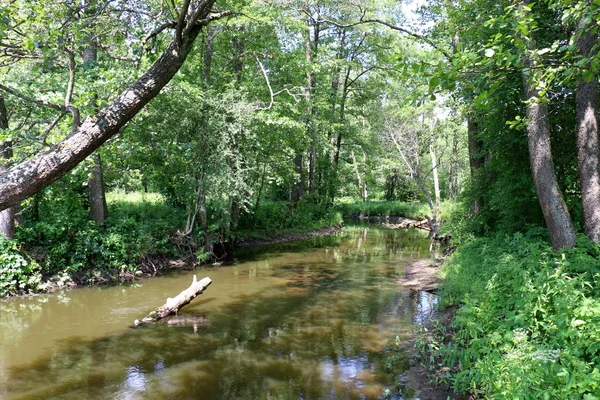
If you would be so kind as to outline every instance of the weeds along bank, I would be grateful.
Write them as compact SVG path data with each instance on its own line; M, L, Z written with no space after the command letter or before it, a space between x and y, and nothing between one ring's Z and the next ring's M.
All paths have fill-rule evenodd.
M460 246L443 268L444 280L440 289L442 307L459 305L454 322L448 327L440 326L429 333L429 340L417 342L422 355L432 361L429 369L446 372L437 374L437 379L444 381L457 391L476 393L485 398L504 399L600 399L600 247L580 235L576 249L553 253L545 230L536 228L524 233L482 238L472 238Z
M90 221L87 210L76 202L43 201L36 205L35 216L31 208L24 210L24 223L17 228L15 240L0 239L0 297L50 290L55 287L84 284L88 285L129 280L145 274L152 275L171 265L170 260L185 259L192 262L208 258L203 250L206 235L198 229L184 239L177 233L184 230L186 219L186 210L168 204L161 195L135 192L124 194L112 193L107 196L110 213L104 224L100 225ZM223 240L234 241L246 238L265 238L283 234L307 231L342 224L341 215L332 209L308 203L299 203L293 210L288 203L263 201L258 210L248 210L241 215L239 231L233 232L225 231L227 217L212 211L209 204L207 212L211 218L209 228L215 245Z

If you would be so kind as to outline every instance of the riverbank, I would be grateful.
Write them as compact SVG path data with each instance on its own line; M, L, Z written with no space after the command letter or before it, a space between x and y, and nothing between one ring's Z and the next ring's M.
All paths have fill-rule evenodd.
M397 281L399 284L412 290L419 291L436 292L442 280L440 274L440 268L444 260L438 259L435 260L427 259L417 261L413 262L406 266L403 278Z
M274 235L269 237L257 238L241 238L236 241L236 247L242 248L249 247L269 245L311 239L315 237L325 236L334 234L342 230L343 226L338 226L326 227L314 230L311 230L304 232L286 233Z
M191 270L200 265L214 263L219 263L232 257L236 248L244 248L298 241L335 234L343 229L343 225L337 225L322 228L290 233L278 233L256 237L242 237L232 243L216 244L213 256L202 259L199 258L197 244L191 236L184 240L179 236L174 236L170 239L179 249L178 256L170 253L139 255L136 263L137 267L133 268L124 266L117 270L106 268L95 268L79 269L70 273L64 272L44 279L36 273L34 277L35 281L28 284L37 290L18 291L11 293L10 296L43 293L48 293L67 288L116 284L129 282L139 279L144 279L162 275L175 270ZM12 245L7 249L15 253L14 257L23 257L17 253L16 244L12 241ZM31 270L35 273L40 269L35 262L36 269ZM47 255L37 255L38 259L43 259Z
M446 384L440 383L440 378L447 374L447 369L443 367L439 368L423 355L434 339L431 333L436 331L440 326L448 329L455 316L456 306L441 311L435 310L432 314L431 319L424 324L421 329L415 332L412 340L410 356L410 367L406 373L408 383L416 392L419 400L437 400L441 399L462 400L468 398L463 395L455 393ZM444 260L440 259L422 259L406 265L404 275L397 283L414 291L436 293L442 281L441 270Z

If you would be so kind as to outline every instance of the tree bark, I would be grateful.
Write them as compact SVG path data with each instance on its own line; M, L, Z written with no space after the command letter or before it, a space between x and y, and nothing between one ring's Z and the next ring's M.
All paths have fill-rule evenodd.
M303 162L303 158L302 154L296 154L294 161L294 169L296 174L294 183L292 187L291 196L292 207L296 208L295 207L299 201L303 199L304 195L304 181Z
M361 177L358 161L355 154L353 149L350 154L353 164L355 172L357 184L359 195L362 201L366 201L368 198L367 185L365 181ZM366 154L363 152L364 156L366 160Z
M458 193L458 173L459 169L458 150L459 140L457 132L454 132L452 136L452 148L450 160L448 168L448 197L452 200L456 200Z
M108 215L108 209L106 201L103 179L102 165L100 156L96 151L92 156L93 163L94 165L91 172L91 176L88 182L88 186L90 207L90 219L100 224L102 224Z
M134 320L134 325L139 325L143 323L155 322L168 316L176 313L183 307L191 302L194 298L203 293L212 282L210 278L206 277L199 281L198 282L195 274L193 280L193 281L189 288L186 289L179 294L174 298L168 298L163 306L157 308L140 321L141 320Z
M93 164L88 184L88 190L90 209L90 219L101 225L108 216L108 210L103 179L103 175L101 159L99 153L96 152L91 155ZM96 38L91 34L88 44L84 50L83 55L83 66L86 70L93 66L97 61L98 44ZM92 101L91 108L97 113L97 92L92 95ZM90 14L93 9L87 9L86 14L89 10Z
M471 174L472 185L475 189L475 197L473 200L471 207L474 214L476 214L480 212L482 205L482 199L478 192L482 184L481 180L483 175L482 170L485 163L485 160L482 154L483 152L483 143L478 136L478 123L474 120L473 116L469 116L467 123L468 142L469 162Z
M540 58L535 52L535 41L530 37L523 37L521 32L516 32L527 46L522 58L524 68L522 72L525 100L527 104L527 122L528 146L533 179L540 205L551 237L553 250L574 248L576 238L574 228L568 210L557 181L552 158L550 129L549 125L547 101L540 95L536 79L543 79L540 75L538 67L542 66ZM518 3L520 16L524 20L529 20L531 11L525 7L529 0L522 0Z
M598 82L595 75L590 82L586 82L582 77L577 82L576 101L577 142L578 154L578 163L584 219L585 234L594 242L600 242L600 177L598 153L599 149L598 142ZM586 27L583 20L579 23L578 30L581 36L577 40L576 45L579 55L585 59L592 59L595 55L593 49L598 41L598 35L586 33Z
M17 205L6 209L0 212L0 233L7 239L13 239L15 232L15 217ZM9 129L8 118L8 112L6 106L4 97L0 93L0 131ZM3 164L8 163L12 156L12 140L6 140L0 144L0 157L3 161ZM6 170L4 166L0 167L0 171Z
M306 27L307 31L304 39L305 49L306 75L305 97L307 117L307 128L308 136L310 141L308 153L308 190L309 194L314 193L315 189L316 147L317 141L315 124L314 120L315 116L315 109L312 97L316 84L316 80L312 70L312 62L317 53L320 34L320 25L317 21L313 27L313 37L311 40L311 22L310 9L307 2L305 2L303 11L308 15L306 19Z
M440 192L438 171L437 160L433 143L429 143L429 150L432 163L432 168L434 184L435 204L436 202L435 215L435 220L438 221L440 220L441 210L441 199Z
M73 132L66 138L51 149L17 165L0 174L0 211L14 205L46 187L64 175L114 135L142 109L149 101L153 99L178 71L187 57L202 27L213 20L231 13L227 12L208 16L215 0L200 0L192 3L186 17L181 16L181 23L177 22L174 38L161 56L146 73L96 115L90 116Z

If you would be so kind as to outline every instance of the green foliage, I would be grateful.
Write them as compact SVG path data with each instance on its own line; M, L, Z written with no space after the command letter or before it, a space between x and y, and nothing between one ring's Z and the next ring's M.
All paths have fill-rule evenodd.
M343 198L336 204L336 208L344 217L356 216L360 215L367 216L398 216L416 219L422 219L427 215L431 216L429 206L425 203L411 203L399 201L378 201L356 202L348 198ZM442 220L450 216L458 206L456 202L450 201L444 201L442 204Z
M38 287L41 281L40 268L36 261L25 258L18 248L17 242L13 240L7 240L0 237L0 297L12 294L25 293L29 291L35 291Z
M473 389L497 399L583 398L592 399L600 395L600 372L597 367L600 363L600 247L580 236L577 248L563 253L554 253L548 245L545 229L535 228L523 234L476 239L462 246L444 266L445 279L440 290L441 302L446 306L457 304L462 305L453 324L455 330L451 342L438 341L429 350L435 361L456 372L448 379L455 389L462 391Z
M176 254L178 249L169 241L170 237L185 219L183 211L167 205L161 196L155 194L131 193L133 194L114 193L108 195L108 201L111 212L103 227L89 220L85 212L68 216L58 207L59 203L54 202L55 210L54 214L44 216L41 220L28 223L17 230L16 238L26 251L34 252L39 256L43 274L47 278L67 272L75 281L87 282L95 272L100 271L105 274L107 279L115 279L123 270L136 271L139 258L150 254Z
M259 209L255 215L251 214L244 215L240 223L242 230L236 235L239 237L257 237L272 236L278 233L292 233L313 230L333 226L339 226L343 225L343 219L341 213L325 205L319 205L305 201L298 203L295 209L291 208L290 203L283 201L266 201L260 204Z

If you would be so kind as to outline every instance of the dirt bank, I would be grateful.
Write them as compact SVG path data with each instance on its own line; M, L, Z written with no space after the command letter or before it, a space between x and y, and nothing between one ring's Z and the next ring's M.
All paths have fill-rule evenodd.
M417 391L417 398L420 400L463 400L467 398L466 396L457 394L443 385L436 386L433 379L446 373L442 368L431 368L431 365L424 365L417 357L416 351L413 349L411 356L411 365L406 374L409 385ZM424 259L412 263L407 266L403 278L397 281L401 285L416 291L436 292L438 287L441 282L440 270L443 260ZM429 324L436 322L445 326L449 326L453 319L456 309L448 309L441 312L436 312ZM414 335L413 340L429 340L427 333L423 331Z
M439 270L442 263L442 260L423 259L412 263L405 267L405 273L402 279L396 281L401 285L416 291L422 291L435 292L441 281L439 274Z

